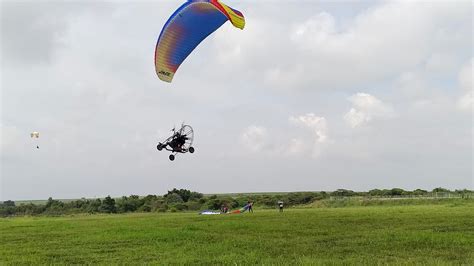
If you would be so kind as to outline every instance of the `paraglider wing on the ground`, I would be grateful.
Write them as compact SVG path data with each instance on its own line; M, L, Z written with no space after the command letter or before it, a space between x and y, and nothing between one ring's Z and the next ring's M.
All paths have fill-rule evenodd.
M245 25L245 21L242 13L229 7L217 0L189 0L174 12L165 24L158 39L155 51L155 68L158 76L162 81L171 82L175 73L181 64L194 49L208 36L220 27L228 20L237 28L243 29Z
M233 214L237 214L242 213L246 211L248 211L248 210L250 206L250 204L246 204L245 206L240 209L232 211L231 213Z
M217 212L206 210L203 211L198 214L205 215L213 215L222 214L219 212Z
M240 209L235 210L227 213L228 214L237 214L244 213L244 212L249 210L250 204L246 204L245 206ZM204 215L208 215L223 214L227 214L223 212L217 212L206 210L203 211L202 210L199 214Z

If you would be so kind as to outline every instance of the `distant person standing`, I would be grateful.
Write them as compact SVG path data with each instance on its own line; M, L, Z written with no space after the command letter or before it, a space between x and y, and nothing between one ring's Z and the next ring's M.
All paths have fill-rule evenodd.
M253 205L253 202L248 201L248 212L252 212L253 214L253 207L252 209Z
M278 204L279 208L279 212L283 212L283 201L279 201Z

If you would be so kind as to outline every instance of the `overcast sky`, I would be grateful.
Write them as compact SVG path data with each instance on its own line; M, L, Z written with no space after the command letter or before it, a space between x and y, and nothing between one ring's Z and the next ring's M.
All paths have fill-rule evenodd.
M185 60L170 85L160 81L155 74L153 57L157 38L169 15L184 1L76 1L1 1L1 179L0 200L60 198L161 194L174 187L209 193L275 191L314 191L339 189L366 190L374 188L432 189L436 187L473 189L473 6L471 1L368 1L364 2L302 1L226 1L228 5L241 11L246 16L246 28L242 31L227 23L208 38ZM168 153L155 150L157 142L168 136L171 128L185 121L195 129L195 154L178 155L174 162L168 161ZM34 142L29 135L33 131L40 131L40 139Z

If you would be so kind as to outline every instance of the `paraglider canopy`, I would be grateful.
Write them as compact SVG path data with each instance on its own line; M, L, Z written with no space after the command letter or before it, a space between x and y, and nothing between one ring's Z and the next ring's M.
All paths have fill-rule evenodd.
M33 139L39 139L40 133L36 131L30 133L30 137ZM39 145L36 145L36 148L39 149Z
M228 19L236 28L243 29L245 25L245 19L240 11L233 9L217 0L189 0L174 12L165 24L158 39L155 51L155 69L157 74L160 79L166 82L171 82L175 73L181 64L194 49L208 36L224 24Z

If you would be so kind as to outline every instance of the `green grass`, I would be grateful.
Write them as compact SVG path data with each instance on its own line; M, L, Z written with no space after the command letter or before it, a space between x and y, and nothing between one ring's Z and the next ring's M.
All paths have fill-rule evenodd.
M282 213L272 210L256 210L254 214L202 216L193 213L166 213L113 215L92 215L57 217L29 217L0 219L0 264L146 264L277 264L281 265L300 264L415 264L435 265L454 264L474 265L474 201L460 201L436 205L390 206L289 209Z

